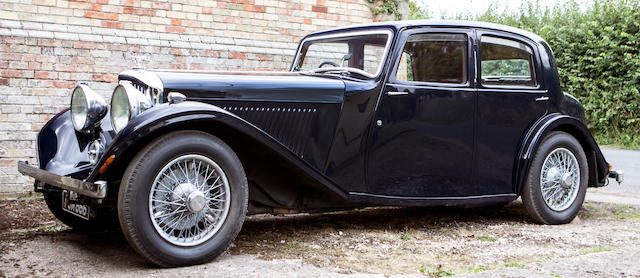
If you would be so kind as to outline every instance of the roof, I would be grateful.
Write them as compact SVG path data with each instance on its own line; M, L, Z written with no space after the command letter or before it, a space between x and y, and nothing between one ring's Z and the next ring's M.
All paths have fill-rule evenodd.
M407 20L403 21L392 21L371 23L347 26L320 31L307 35L310 36L339 31L346 31L354 29L379 28L382 27L391 27L397 30L408 27L458 27L481 28L504 31L524 36L536 42L545 41L541 37L528 31L513 27L504 25L485 22L475 21L453 20Z

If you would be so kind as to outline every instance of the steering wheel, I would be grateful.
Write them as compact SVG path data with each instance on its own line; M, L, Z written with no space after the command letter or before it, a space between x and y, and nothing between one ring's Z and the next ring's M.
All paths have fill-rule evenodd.
M335 63L331 61L325 61L321 63L318 68L322 68L325 65L330 65L334 67L338 67L339 66Z

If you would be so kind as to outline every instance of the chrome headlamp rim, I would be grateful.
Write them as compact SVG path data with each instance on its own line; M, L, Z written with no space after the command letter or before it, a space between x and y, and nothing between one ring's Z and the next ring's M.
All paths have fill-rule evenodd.
M89 133L93 131L96 126L100 124L100 122L105 116L108 109L104 98L94 91L88 86L84 84L78 84L72 91L70 106L70 112L72 119L72 123L76 131L83 133ZM78 113L85 113L83 122L76 122ZM77 111L78 107L74 101L82 101L84 105L81 111ZM76 96L82 96L82 98L76 98ZM83 95L76 95L81 94Z
M129 82L122 82L116 86L112 94L111 103L110 116L113 129L118 133L127 126L130 121L139 114L146 110L152 106L150 99L137 89ZM113 102L118 100L116 93L124 92L126 96L127 105L126 109L128 113L127 112L126 121L119 127L119 121L114 117L118 117L114 113L120 109L114 106L118 104Z

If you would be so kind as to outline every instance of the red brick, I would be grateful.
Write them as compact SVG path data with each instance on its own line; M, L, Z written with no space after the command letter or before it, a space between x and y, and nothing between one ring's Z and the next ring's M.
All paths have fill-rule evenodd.
M8 44L24 44L24 38L22 37L14 37L6 36L8 37L4 37L4 42Z
M133 10L133 14L147 16L154 16L156 15L156 11L152 9L146 9L138 8L134 8Z
M39 62L29 62L28 65L28 69L33 70L37 70L41 69L41 63Z
M90 3L101 4L105 5L108 4L109 1L107 0L89 0L88 2Z
M256 58L257 57L259 61L273 61L274 57L275 56L270 55L256 54Z
M22 72L18 70L3 70L1 75L2 77L17 78L22 77Z
M53 84L54 87L59 88L70 88L68 89L75 87L75 86L77 82L73 81L54 81Z
M180 33L184 33L186 31L184 27L174 26L166 26L165 28L166 32Z
M174 25L181 25L181 21L180 19L172 18L171 20L171 24Z
M94 61L92 59L85 57L77 56L73 58L72 61L75 64L93 64Z
M112 21L102 21L101 26L107 28L114 28L121 29L123 25L122 22Z
M325 4L325 0L317 0L317 5L322 6L326 5Z
M301 10L303 9L303 5L299 3L291 3L288 5L288 9L291 10Z
M124 7L123 9L123 13L128 14L132 14L133 12L133 8L129 7Z
M93 4L92 6L91 4L91 10L96 11L101 11L102 9L102 5L97 4Z
M5 61L0 61L0 68L8 68L9 63Z
M118 78L117 77L116 75L109 75L99 74L95 74L94 73L93 78L95 81L106 82L116 82Z
M9 82L9 80L7 79L0 78L0 85L4 86L8 86Z
M17 162L17 160L15 159L11 159L3 158L1 159L0 160L0 166L12 166L16 164ZM36 130L35 128L34 130Z
M38 46L55 46L55 40L51 39L38 39Z
M205 50L201 52L200 51L199 55L205 57L211 57L215 58L219 57L219 53L217 51L209 50Z
M244 10L246 11L261 12L263 13L266 12L266 7L262 6L252 5L253 4L248 4L244 6Z
M91 18L104 19L112 20L116 20L118 19L118 15L114 13L106 13L91 11L86 11L85 13L85 17Z
M135 0L122 0L120 1L121 5L126 6L136 6Z
M76 72L76 67L72 65L62 65L58 64L54 66L55 70L55 71L70 72Z
M315 12L322 13L326 13L328 12L328 8L325 6L312 6L312 11Z
M312 19L310 18L304 18L304 23L307 24L312 24Z
M201 25L199 21L191 20L181 20L182 24L180 25L184 26L193 27L198 28L196 27L201 27Z
M155 9L171 10L172 6L171 3L161 2L152 2L152 8Z
M223 22L226 23L237 23L237 18L232 16L226 16L223 18Z
M246 54L237 52L230 52L229 55L230 58L233 59L246 59Z
M4 54L0 55L0 60L9 61L21 61L23 57L23 55L19 54L14 54L2 53Z
M280 34L291 35L291 29L287 29L283 28L279 30Z
M84 42L80 41L82 42L75 42L73 47L77 49L95 49L96 47L96 43L90 42Z
M276 8L276 14L290 15L291 13L289 9L281 8Z
M57 79L58 77L58 73L56 72L38 71L36 71L34 76L36 77L34 78L45 79Z
M205 14L212 14L212 8L210 7L203 7L202 9L202 13Z

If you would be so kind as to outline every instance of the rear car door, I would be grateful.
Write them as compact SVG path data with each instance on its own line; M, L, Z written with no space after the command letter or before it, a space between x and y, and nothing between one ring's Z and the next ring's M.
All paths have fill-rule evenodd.
M474 187L482 194L492 194L511 193L515 192L514 184L517 162L521 145L528 130L534 123L546 113L548 101L547 91L540 81L542 72L539 59L538 50L534 43L525 38L510 33L479 29L476 33L479 44L477 52L477 65L478 71L476 83L478 90L477 125L477 149L475 165Z
M379 101L368 145L367 172L367 186L369 193L389 196L422 197L462 196L476 195L472 187L473 152L474 140L474 122L476 95L473 86L474 67L472 61L472 46L473 30L462 28L423 28L403 31L397 45L395 60L388 79Z

